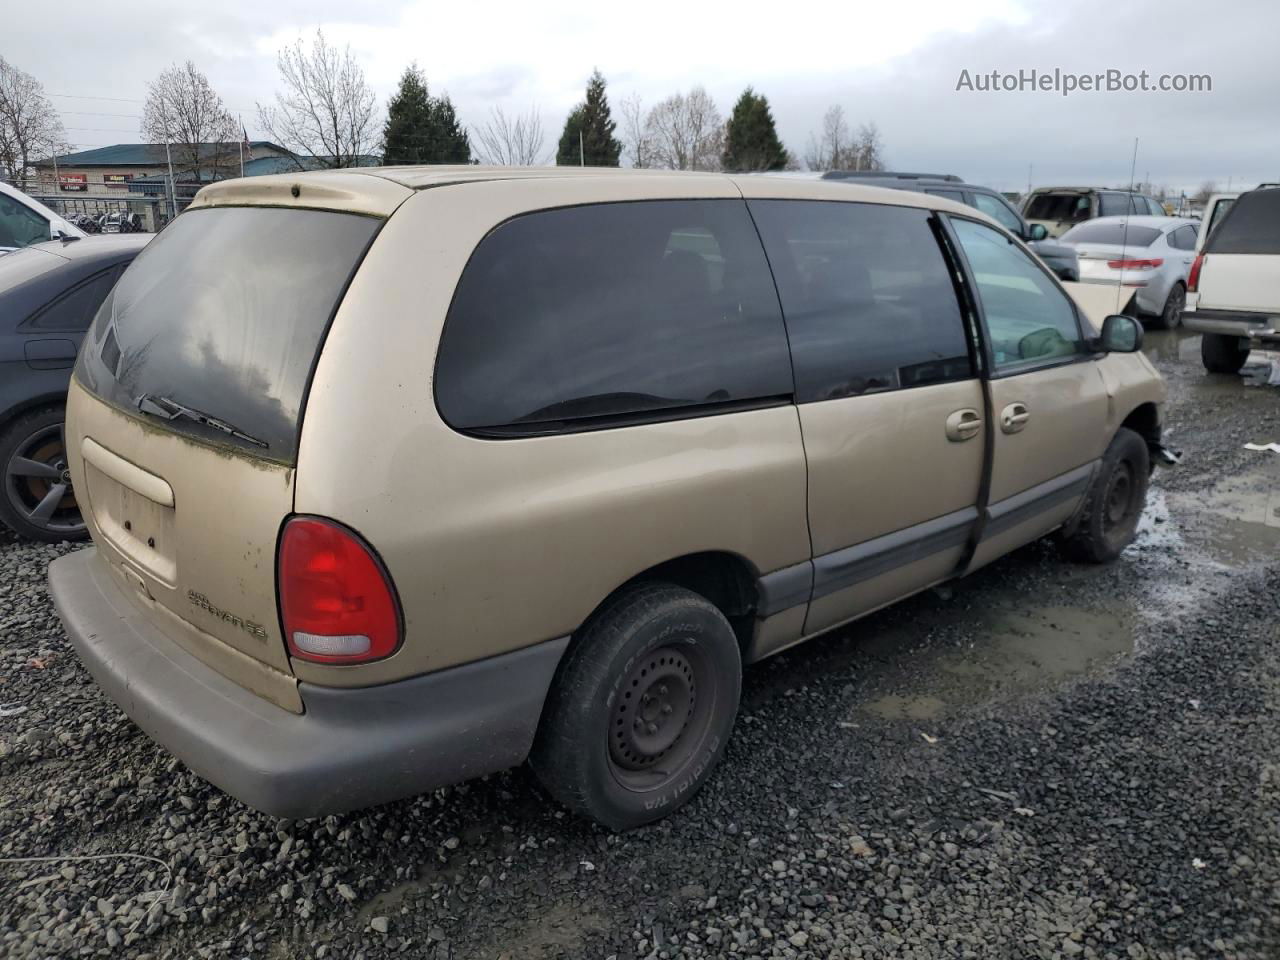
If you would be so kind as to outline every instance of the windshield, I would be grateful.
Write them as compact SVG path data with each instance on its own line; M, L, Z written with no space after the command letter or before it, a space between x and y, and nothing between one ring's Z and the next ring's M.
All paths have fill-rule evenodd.
M382 221L353 214L288 209L243 207L196 210L182 214L136 258L99 311L76 372L85 387L116 407L214 443L230 444L256 456L284 463L295 461L298 429L305 390L325 331L350 277ZM198 412L199 416L173 414L179 407Z
M1161 235L1161 230L1156 228L1133 226L1126 227L1124 222L1101 222L1093 221L1074 227L1061 236L1060 240L1065 243L1074 244L1083 243L1135 247L1148 247Z

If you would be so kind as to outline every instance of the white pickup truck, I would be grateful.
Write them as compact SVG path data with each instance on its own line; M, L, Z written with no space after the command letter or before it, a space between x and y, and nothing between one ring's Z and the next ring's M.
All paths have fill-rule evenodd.
M1202 333L1202 359L1208 372L1235 374L1242 368L1253 346L1280 345L1280 185L1265 185L1238 195L1221 216L1208 216L1214 200L1230 200L1228 196L1211 198L1197 246L1197 254L1188 278L1188 304L1182 320L1187 329Z

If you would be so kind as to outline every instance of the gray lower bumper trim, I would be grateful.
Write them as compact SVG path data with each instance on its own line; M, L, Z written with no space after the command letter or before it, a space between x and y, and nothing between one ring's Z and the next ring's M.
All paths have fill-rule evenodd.
M1194 332L1226 335L1255 339L1269 339L1277 337L1277 328L1280 328L1280 322L1277 318L1266 315L1248 315L1221 313L1188 312L1183 314L1182 321L1185 328Z
M281 817L301 818L333 814L402 798L519 764L528 755L547 692L568 639L547 642L496 657L379 687L345 689L299 684L306 713L292 714L248 692L173 644L128 601L91 548L54 560L48 576L56 607L76 651L97 682L139 727L205 779L258 810Z

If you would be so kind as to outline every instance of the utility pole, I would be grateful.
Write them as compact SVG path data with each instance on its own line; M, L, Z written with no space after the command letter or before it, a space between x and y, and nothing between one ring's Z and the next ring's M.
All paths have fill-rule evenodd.
M581 127L579 132L580 148L580 166L585 167L585 162L584 139Z

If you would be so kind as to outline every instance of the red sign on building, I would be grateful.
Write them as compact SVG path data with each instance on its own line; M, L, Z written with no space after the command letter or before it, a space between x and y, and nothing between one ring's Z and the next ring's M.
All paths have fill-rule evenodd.
M65 173L59 175L59 181L60 189L64 191L87 191L87 174Z

